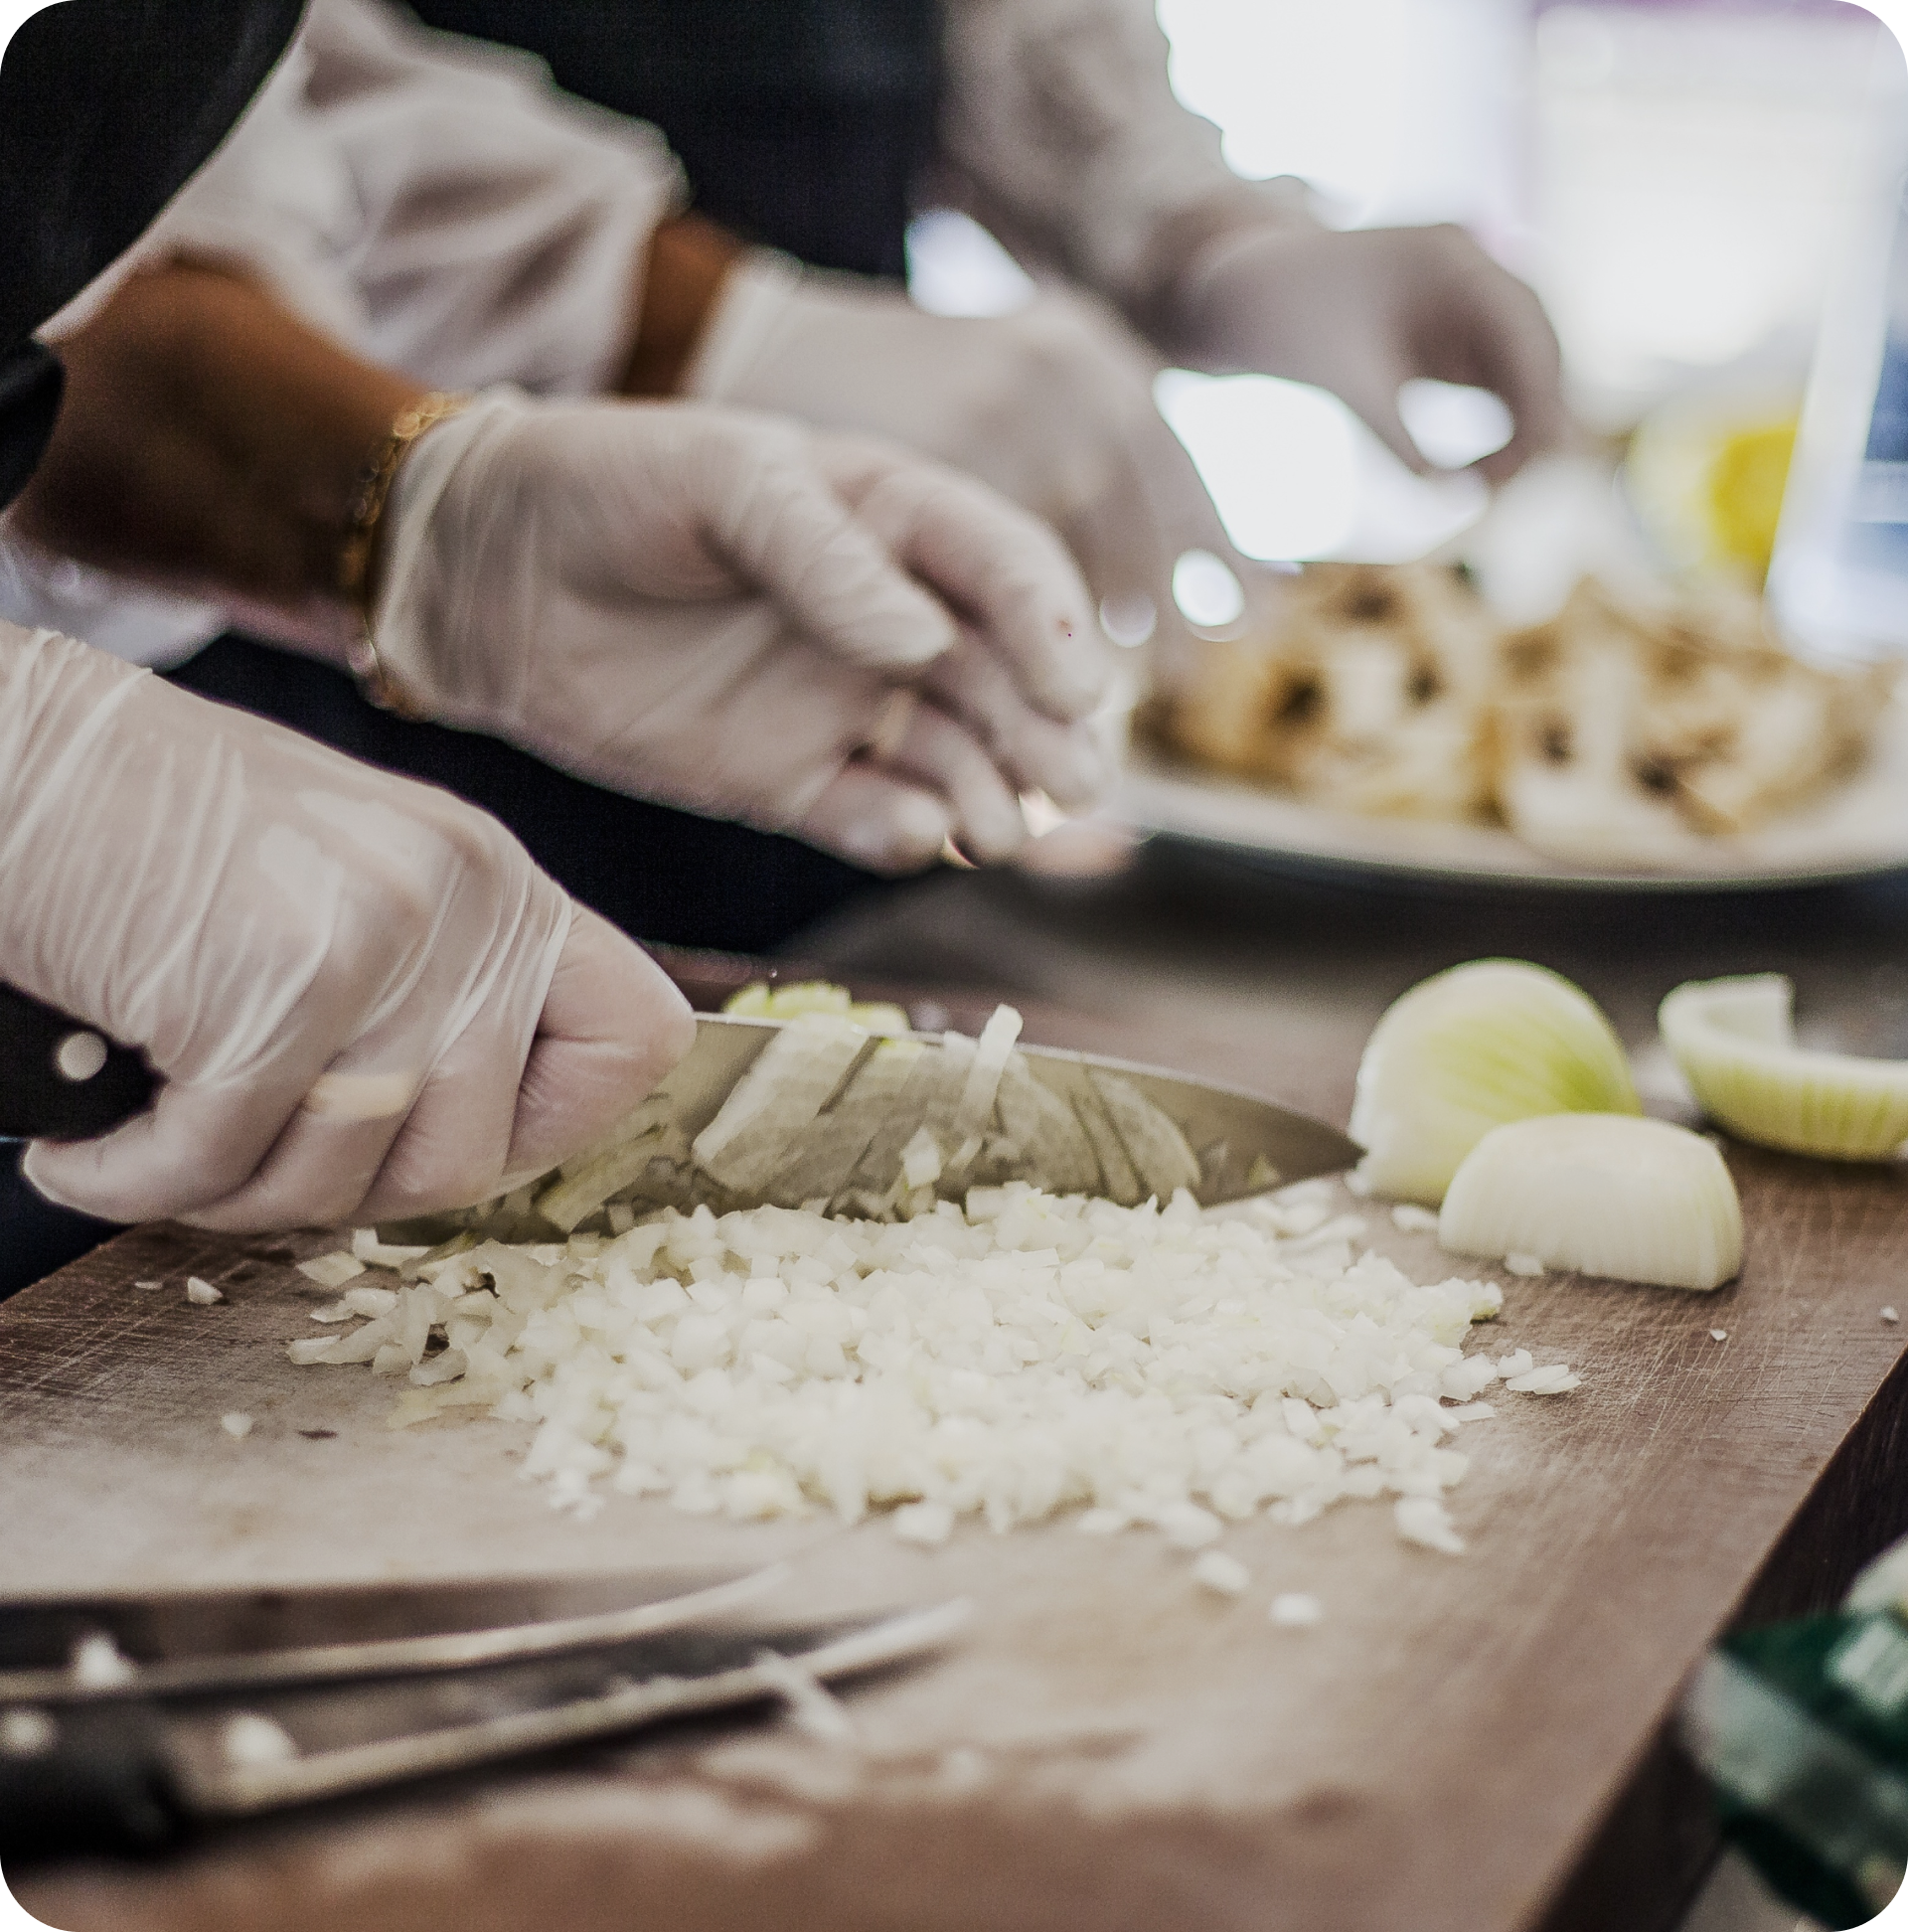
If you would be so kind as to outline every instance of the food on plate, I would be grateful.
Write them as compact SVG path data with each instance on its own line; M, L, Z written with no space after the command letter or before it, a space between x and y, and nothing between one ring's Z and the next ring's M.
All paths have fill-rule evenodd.
M1794 658L1768 634L1754 599L1720 599L1664 613L1641 614L1585 581L1554 620L1505 637L1495 709L1498 724L1497 801L1506 824L1529 845L1558 857L1596 862L1672 850L1689 835L1744 832L1853 773L1866 753L1889 687L1877 670L1831 671Z
M1658 1018L1663 1039L1707 1115L1744 1140L1793 1152L1844 1160L1886 1159L1908 1142L1908 1063L1801 1048L1795 1039L1793 984L1785 975L1770 973L1683 984L1664 999Z
M1439 1223L1439 1242L1450 1252L1492 1258L1523 1253L1548 1266L1643 1284L1710 1291L1735 1276L1742 1261L1742 1220L1734 1184L1715 1147L1702 1136L1665 1122L1623 1114L1560 1114L1511 1122L1488 1132L1465 1158L1446 1193Z
M1768 633L1755 598L1720 591L1644 608L1585 578L1553 619L1509 631L1455 569L1421 564L1313 564L1280 604L1276 628L1210 644L1145 714L1144 726L1168 746L1207 766L1281 787L1318 804L1368 813L1503 824L1535 850L1568 863L1649 866L1689 850L1690 840L1749 831L1850 777L1867 755L1894 682L1882 668L1831 669L1795 659Z
M1207 643L1189 677L1148 714L1157 732L1202 763L1283 787L1319 802L1354 811L1446 818L1487 816L1494 800L1488 699L1494 683L1498 627L1480 598L1460 575L1436 565L1316 564L1296 578L1281 604L1278 631Z
M1508 1121L1561 1112L1640 1114L1641 1108L1622 1045L1601 1010L1573 983L1546 968L1514 960L1479 960L1449 969L1413 987L1388 1008L1369 1038L1358 1067L1350 1133L1367 1152L1356 1173L1368 1191L1388 1198L1437 1206L1465 1158L1490 1130Z

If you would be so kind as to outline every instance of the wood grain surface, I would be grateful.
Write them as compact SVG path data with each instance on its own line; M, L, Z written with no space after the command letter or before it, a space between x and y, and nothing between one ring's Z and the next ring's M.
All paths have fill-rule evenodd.
M1351 1504L1298 1530L1260 1522L1227 1531L1254 1584L1236 1604L1197 1590L1186 1557L1147 1532L1089 1539L1063 1522L998 1538L968 1525L941 1550L905 1548L880 1524L732 1527L615 1496L591 1522L556 1515L514 1471L527 1432L489 1421L386 1431L391 1385L359 1369L291 1369L281 1350L321 1295L287 1264L320 1242L243 1242L142 1229L0 1308L0 1583L8 1593L795 1558L790 1608L974 1598L973 1635L937 1665L857 1691L855 1747L822 1745L785 1727L686 1735L228 1832L159 1868L102 1865L7 1874L31 1911L72 1932L272 1932L765 1927L1249 1932L1498 1932L1667 1924L1698 1871L1707 1842L1693 1792L1662 1733L1683 1674L1732 1615L1828 1601L1857 1560L1907 1526L1901 1485L1880 1479L1900 1451L1908 1384L1882 1305L1908 1299L1906 1181L1896 1168L1838 1170L1731 1147L1749 1230L1742 1280L1712 1297L1511 1277L1491 1353L1521 1345L1579 1368L1585 1385L1563 1398L1499 1397L1499 1418L1465 1432L1474 1467L1452 1500L1470 1553L1455 1559L1399 1543L1385 1508ZM1319 996L1313 1025L1183 977L1178 1000L1105 977L1097 1014L1030 1003L1029 1036L1217 1073L1343 1120L1356 1049L1390 966ZM970 911L1018 920L1027 946L997 956L994 983L1066 938L1070 910L1041 927L1023 907L970 898ZM1433 1242L1366 1208L1371 1239L1425 1280L1455 1271ZM1317 1593L1327 1617L1311 1631L1272 1627L1266 1602L1291 1588ZM873 981L900 965L862 926L827 942ZM227 1289L214 1309L185 1302L188 1271ZM256 1418L243 1442L218 1428L233 1407ZM972 1025L975 1003L948 996L949 1018Z

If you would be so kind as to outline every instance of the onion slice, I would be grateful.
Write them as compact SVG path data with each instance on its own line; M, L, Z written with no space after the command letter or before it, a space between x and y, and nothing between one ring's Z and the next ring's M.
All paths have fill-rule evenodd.
M1745 1141L1798 1153L1843 1160L1879 1160L1908 1143L1908 1063L1801 1048L1796 1045L1792 983L1785 975L1770 973L1681 984L1665 999L1658 1014L1662 1037L1707 1115Z
M1641 1109L1622 1045L1601 1010L1578 988L1555 972L1518 960L1482 960L1453 968L1413 987L1385 1012L1366 1045L1357 1075L1350 1135L1368 1151L1357 1172L1371 1193L1437 1206L1463 1160L1487 1133L1504 1122L1564 1112L1640 1114Z
M1439 1242L1453 1253L1500 1259L1511 1254L1533 1255L1547 1266L1644 1284L1710 1291L1735 1276L1741 1265L1742 1221L1735 1186L1715 1147L1701 1136L1658 1120L1611 1114L1563 1114L1506 1124L1486 1134L1462 1163L1446 1195L1439 1222Z

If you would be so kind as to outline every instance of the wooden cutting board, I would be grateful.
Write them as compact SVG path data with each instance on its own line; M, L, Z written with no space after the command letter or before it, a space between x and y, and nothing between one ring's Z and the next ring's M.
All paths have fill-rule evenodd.
M1254 1583L1237 1603L1198 1590L1186 1557L1149 1532L1089 1539L1064 1522L999 1538L968 1525L941 1550L906 1548L880 1524L734 1527L612 1496L589 1522L558 1515L514 1470L527 1432L487 1421L388 1432L392 1386L359 1369L292 1369L281 1351L320 1295L288 1262L329 1242L240 1241L140 1229L0 1308L0 1581L7 1593L796 1559L789 1607L975 1599L973 1635L937 1665L855 1692L856 1745L817 1743L786 1727L683 1736L232 1831L160 1868L84 1866L8 1875L29 1910L70 1932L395 1932L603 1928L1167 1932L1640 1932L1670 1923L1709 1852L1701 1800L1663 1732L1685 1671L1730 1619L1828 1603L1859 1560L1908 1528L1902 1331L1879 1312L1908 1298L1908 1183L1897 1169L1840 1170L1730 1148L1750 1232L1741 1282L1711 1297L1510 1276L1493 1354L1521 1345L1579 1368L1585 1385L1563 1398L1499 1397L1499 1418L1465 1431L1474 1466L1452 1502L1470 1552L1456 1559L1399 1543L1384 1506L1349 1505L1298 1530L1258 1522L1226 1533ZM1230 1077L1340 1116L1351 1066L1329 1039L1237 1054ZM1030 1009L1030 1038L1220 1071L1177 1038ZM1431 1242L1365 1207L1372 1240L1426 1280L1454 1271ZM1326 1620L1309 1631L1273 1627L1267 1601L1287 1589L1319 1595ZM188 1272L225 1288L217 1308L186 1302ZM234 1408L255 1418L242 1442L219 1428ZM986 1007L954 999L949 1019L971 1028ZM712 1000L729 979L711 968L695 988Z

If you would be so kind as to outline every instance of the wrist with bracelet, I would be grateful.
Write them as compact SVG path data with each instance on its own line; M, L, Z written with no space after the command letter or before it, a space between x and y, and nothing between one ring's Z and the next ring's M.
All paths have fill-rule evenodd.
M475 399L470 393L431 392L406 404L397 415L358 478L336 564L335 587L357 621L346 651L346 663L366 698L379 708L414 722L428 716L392 676L379 650L376 634L374 565L385 510L399 468L413 444L431 428L466 409Z

